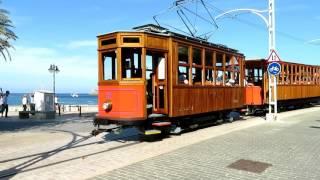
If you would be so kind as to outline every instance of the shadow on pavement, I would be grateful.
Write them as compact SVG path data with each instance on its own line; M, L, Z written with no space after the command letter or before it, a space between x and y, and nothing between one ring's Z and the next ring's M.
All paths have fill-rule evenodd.
M86 120L92 120L94 115L86 116L84 116L80 117L75 114L66 114L64 115L58 116L57 115L55 119L45 119L41 120L32 118L28 119L21 119L20 120L18 116L12 116L8 118L0 118L0 133L2 132L17 131L21 131L28 130L41 127L50 127L54 126L68 123L73 122L78 122L76 123L82 122L86 123L89 121L83 121Z
M120 146L113 147L106 150L101 151L67 159L60 161L51 163L37 167L29 168L31 166L57 154L60 152L70 149L96 144L106 143L107 142L121 140L129 141L131 137L136 135L132 134L125 136L112 135L113 139L109 137L106 140L107 135L103 140L97 142L89 143L78 145L78 144L83 142L87 140L92 137L91 135L87 136L83 136L79 134L72 132L68 131L52 130L55 131L68 133L72 136L72 140L68 143L64 145L53 150L24 156L0 161L0 164L17 160L27 159L25 161L8 169L0 171L0 178L7 178L12 177L19 173L26 172L42 168L59 164L78 159L83 159L87 157L99 154L118 149L134 145L140 143L139 141L133 141L132 143L124 144Z

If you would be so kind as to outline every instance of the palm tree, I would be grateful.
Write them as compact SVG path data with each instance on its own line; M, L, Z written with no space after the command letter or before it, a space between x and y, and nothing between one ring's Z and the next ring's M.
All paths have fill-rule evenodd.
M10 20L8 15L9 13L8 11L4 9L0 9L0 52L3 58L4 58L6 62L8 57L9 58L11 62L11 57L9 51L10 48L14 48L13 47L10 42L12 40L16 40L17 38L17 37L13 31L9 28L13 28L12 21ZM2 3L1 0L0 0L0 4Z

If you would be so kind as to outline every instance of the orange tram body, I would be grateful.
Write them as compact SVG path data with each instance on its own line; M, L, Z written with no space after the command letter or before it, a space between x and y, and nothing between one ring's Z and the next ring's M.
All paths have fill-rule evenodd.
M263 108L267 101L268 84L265 60L245 61L244 55L235 50L222 45L215 44L169 31L164 28L154 25L146 25L135 28L131 31L119 31L98 36L98 114L94 120L94 124L98 126L103 125L116 124L122 126L137 126L143 131L150 129L163 130L163 127L173 128L197 123L196 121L217 119L225 117L228 113L248 107L251 111L259 108ZM278 80L279 84L278 93L280 101L308 100L313 101L320 97L320 67L284 62L282 66L282 71Z

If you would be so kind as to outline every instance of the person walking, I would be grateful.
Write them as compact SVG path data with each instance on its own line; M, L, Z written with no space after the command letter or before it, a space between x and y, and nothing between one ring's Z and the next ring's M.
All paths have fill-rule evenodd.
M26 111L27 110L27 106L28 102L27 97L25 94L22 99L23 111Z
M6 119L8 116L8 108L9 110L8 101L8 97L10 93L8 90L7 90L3 97L3 108L5 115Z
M0 95L0 109L1 117L3 117L3 112L4 108L3 103L3 95L1 90Z

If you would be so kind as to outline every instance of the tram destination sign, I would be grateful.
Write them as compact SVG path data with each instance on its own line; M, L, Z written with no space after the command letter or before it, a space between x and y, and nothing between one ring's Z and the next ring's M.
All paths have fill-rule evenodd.
M270 64L269 62L267 69L269 73L269 74L277 76L281 71L281 67L280 63L276 62L271 62Z

